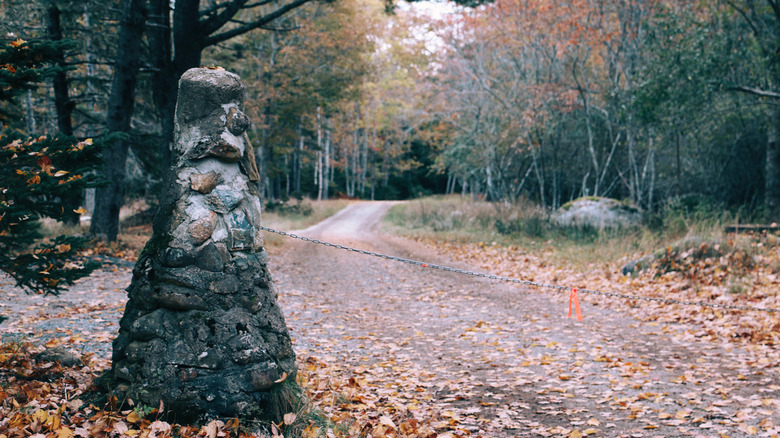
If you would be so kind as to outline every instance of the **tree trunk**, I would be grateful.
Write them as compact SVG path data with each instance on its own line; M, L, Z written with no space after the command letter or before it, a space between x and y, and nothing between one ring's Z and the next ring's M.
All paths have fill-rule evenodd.
M69 136L73 136L72 118L72 114L75 104L69 97L68 86L68 79L65 70L65 60L63 52L60 50L56 57L57 64L60 69L54 76L53 81L54 100L57 117L57 124L59 132ZM51 5L47 11L47 31L49 39L56 41L61 41L63 36L60 19L62 13L56 5Z
M298 125L297 130L299 138L298 150L295 152L294 159L294 166L293 191L300 194L301 188L301 183L302 161L303 154L304 148L304 139L302 126L302 122L299 122Z
M772 222L776 222L780 221L780 119L780 106L775 105L769 109L770 115L769 125L767 135L768 138L767 145L765 171L765 204L767 211L768 219Z
M178 86L178 77L172 72L170 6L171 2L167 0L149 0L150 7L149 18L150 24L146 31L153 58L152 63L154 70L152 85L152 91L156 114L159 119L161 127L161 138L163 171L172 164L172 146L174 128L173 123L173 114L175 113L176 93Z
M25 101L26 109L25 121L27 134L30 137L35 137L36 135L35 105L34 104L32 94L32 90L27 90Z
M322 124L321 107L317 107L317 150L318 148L317 157L317 172L315 180L318 187L318 193L317 200L323 200L323 188L325 181L323 169L322 137Z
M141 56L141 44L146 16L145 0L127 0L119 35L119 43L108 109L106 125L109 132L129 132L133 110L136 83ZM119 227L119 212L123 199L125 168L130 137L116 142L111 146L103 151L103 176L110 182L107 186L98 188L96 192L96 203L89 234L104 240L116 241Z
M327 201L329 194L329 184L331 179L331 175L330 138L330 131L327 125L327 117L325 121L326 125L325 130L325 143L324 160L323 195L323 199Z
M56 114L58 131L68 136L72 136L74 133L72 122L72 114L76 104L70 99L69 92L69 81L65 70L66 66L64 52L59 50L56 57L57 66L61 68L54 76L52 81ZM61 12L56 5L51 5L47 11L47 29L48 37L54 41L62 41L63 35L61 24ZM78 224L80 220L80 215L72 211L78 207L82 200L82 193L80 192L71 193L63 200L63 204L72 208L68 208L62 218L63 222L73 225Z
M174 127L174 120L179 78L189 69L200 66L203 47L203 38L207 36L202 34L199 24L199 0L177 0L173 12L173 26L174 30L172 40L173 48L171 52L170 22L168 18L170 9L169 2L165 0L150 0L154 15L159 17L162 28L155 29L151 32L154 48L153 52L157 54L155 65L157 71L155 78L153 91L156 110L160 118L162 142L164 146L163 155L163 164L166 169L173 163L172 150Z

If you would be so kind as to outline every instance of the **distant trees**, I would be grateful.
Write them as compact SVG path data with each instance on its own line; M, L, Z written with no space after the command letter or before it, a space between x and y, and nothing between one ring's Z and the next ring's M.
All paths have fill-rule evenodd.
M764 198L765 206L774 219L780 219L780 3L776 0L757 1L749 0L727 0L726 2L742 19L753 37L744 39L747 44L736 50L742 56L731 66L743 73L747 71L741 65L745 60L759 58L762 68L752 71L747 75L734 78L734 83L730 89L752 95L766 107L768 119L766 134L766 146Z
M61 131L85 138L108 132L132 133L103 152L104 164L101 170L109 184L98 189L90 234L113 241L119 231L118 214L128 188L128 157L156 172L145 180L156 180L169 163L178 77L188 68L204 65L218 65L239 72L249 88L248 112L253 116L255 129L249 134L256 143L257 159L265 171L264 193L269 200L305 195L323 199L336 195L371 197L397 197L419 192L416 185L398 190L395 184L412 174L424 186L432 175L419 164L432 159L423 133L417 128L423 123L418 99L428 61L419 46L407 46L409 24L407 15L387 16L383 1L362 1L319 2L303 9L312 0L289 0L277 2L250 2L238 0L208 4L193 0L171 2L160 0L116 0L112 2L40 0L29 2L10 0L0 5L0 28L6 32L23 31L28 38L68 41L50 61L61 68L46 81L49 87L25 96L28 133ZM72 192L74 200L83 194Z
M656 209L671 197L692 194L714 196L732 205L757 205L763 195L766 208L774 210L774 190L780 190L780 178L775 182L777 106L768 102L776 97L775 67L778 47L777 2L682 2L575 0L554 3L544 0L498 0L491 5L464 13L458 21L443 24L442 36L447 42L447 54L442 58L432 103L437 120L450 132L450 143L441 154L441 164L463 189L495 200L529 196L551 209L583 194L627 198L645 208ZM747 93L767 102L766 112L753 105Z
M418 96L423 85L422 74L428 67L428 60L421 47L407 44L410 26L415 25L402 11L392 17L385 16L381 2L343 0L331 3L319 3L276 23L280 29L246 36L226 48L206 52L206 60L221 65L232 64L248 86L248 110L256 122L250 135L255 144L264 180L262 185L266 200L278 200L307 195L317 199L339 196L374 198L395 198L422 190L418 182L404 188L411 173L420 172L427 185L428 169L420 170L419 155L432 155L427 146L412 150L412 144L418 135L422 112Z
M48 78L45 92L22 95L27 134L60 131L84 138L110 131L133 133L104 152L107 186L99 190L91 234L114 241L126 184L127 157L134 156L158 174L169 165L177 80L186 68L215 64L240 73L248 88L248 112L255 122L250 134L263 175L263 194L269 201L307 195L322 200L333 196L396 198L437 191L468 193L496 201L530 197L551 209L583 194L626 198L647 209L660 209L669 198L691 194L714 196L729 205L765 206L770 213L780 206L780 155L778 143L778 10L776 0L705 2L618 0L536 0L456 1L480 8L462 10L439 23L417 21L397 7L395 16L384 13L395 2L347 0L317 3L310 0L205 2L153 0L6 1L0 7L0 30L25 32L29 39L78 40L81 44L63 43L50 61L60 69ZM440 38L432 51L421 36L429 26L438 26Z

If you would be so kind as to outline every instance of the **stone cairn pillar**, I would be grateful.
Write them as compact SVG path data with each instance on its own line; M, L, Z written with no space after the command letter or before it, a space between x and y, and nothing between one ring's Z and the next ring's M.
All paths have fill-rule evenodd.
M273 387L286 379L295 380L295 357L272 279L267 268L268 257L258 228L261 208L256 182L259 178L252 149L245 132L250 120L242 113L244 89L238 76L223 70L196 68L188 71L181 77L176 112L175 150L178 159L166 178L166 191L154 221L154 232L135 266L127 304L113 348L114 394L155 408L163 401L166 411L178 421L199 421L215 417L267 415Z

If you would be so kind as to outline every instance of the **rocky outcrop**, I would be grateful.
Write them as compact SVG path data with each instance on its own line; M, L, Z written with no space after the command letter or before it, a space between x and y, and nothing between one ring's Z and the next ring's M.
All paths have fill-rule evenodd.
M589 226L599 229L637 226L641 223L642 215L638 208L621 202L614 199L598 197L582 197L565 204L554 213L552 218L558 224L564 226Z
M199 68L187 71L181 79L177 105L175 149L179 159L166 177L166 190L154 221L154 233L135 265L128 301L113 348L114 394L151 406L158 406L160 401L181 421L196 421L211 417L249 415L267 411L272 387L295 376L295 357L267 264L268 260L259 228L261 208L255 182L258 178L252 150L244 131L250 123L242 111L244 90L237 75L221 70Z

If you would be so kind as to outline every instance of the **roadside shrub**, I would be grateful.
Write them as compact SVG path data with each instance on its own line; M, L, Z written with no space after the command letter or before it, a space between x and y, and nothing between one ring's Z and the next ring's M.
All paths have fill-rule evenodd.
M301 201L294 202L274 201L268 201L265 205L265 211L279 214L280 215L289 215L310 216L313 212L313 208L310 204L304 203Z

